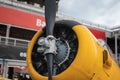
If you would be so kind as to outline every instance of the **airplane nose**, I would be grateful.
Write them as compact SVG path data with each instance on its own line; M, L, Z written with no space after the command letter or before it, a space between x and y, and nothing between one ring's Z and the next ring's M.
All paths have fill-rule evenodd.
M53 35L56 39L55 40L56 49L56 53L53 57L52 71L49 72L52 72L52 76L53 80L79 80L77 79L86 80L90 80L91 76L93 76L94 72L94 65L96 61L97 57L96 51L96 42L91 35L91 34L88 29L83 26L78 24L78 23L70 21L58 21L55 26L54 29ZM48 63L46 62L48 62L44 53L47 48L45 44L46 44L46 36L45 29L42 29L42 31L37 32L33 38L27 52L27 62L30 75L33 80L48 80L49 73L47 65ZM71 23L73 24L70 24Z

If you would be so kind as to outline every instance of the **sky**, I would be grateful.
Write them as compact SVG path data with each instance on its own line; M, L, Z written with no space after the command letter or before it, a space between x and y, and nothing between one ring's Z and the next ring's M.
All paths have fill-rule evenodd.
M120 0L60 0L58 10L59 14L69 16L77 19L84 20L92 22L96 24L99 24L107 26L110 28L118 27L120 24Z

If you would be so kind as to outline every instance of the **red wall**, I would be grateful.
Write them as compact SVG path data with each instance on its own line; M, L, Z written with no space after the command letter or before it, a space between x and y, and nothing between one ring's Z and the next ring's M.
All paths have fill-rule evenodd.
M106 35L104 31L100 30L96 29L98 30L91 28L88 29L93 33L96 38L100 38L105 40L106 39Z
M41 25L45 25L45 20L44 16L37 15L26 12L25 12L18 10L14 9L1 6L0 7L0 22L10 24L19 26L32 29L38 30L43 26ZM105 40L106 36L105 37L105 32L100 30L92 29L94 28L89 28L89 29L96 37L97 38L101 38Z
M41 24L44 23L45 20L43 16L39 16L34 14L29 13L20 11L18 10L13 9L1 6L0 7L0 22L10 24L19 26L27 28L38 29L42 27ZM39 23L41 19L41 23L37 24L38 21Z

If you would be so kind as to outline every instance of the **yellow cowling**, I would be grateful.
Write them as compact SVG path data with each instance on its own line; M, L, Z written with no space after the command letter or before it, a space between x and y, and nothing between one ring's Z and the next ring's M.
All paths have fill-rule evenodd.
M120 71L118 65L116 64L109 54L98 42L92 34L85 26L79 25L74 25L72 28L75 33L76 33L78 40L78 49L77 54L74 60L70 66L63 72L57 75L53 76L53 80L120 80L120 75L119 77ZM33 47L37 40L43 32L43 30L41 30L37 32L30 43L29 48L28 46L27 57L27 61L28 69L32 79L35 80L46 80L49 79L45 76L43 76L36 72L34 68L33 67L31 57Z

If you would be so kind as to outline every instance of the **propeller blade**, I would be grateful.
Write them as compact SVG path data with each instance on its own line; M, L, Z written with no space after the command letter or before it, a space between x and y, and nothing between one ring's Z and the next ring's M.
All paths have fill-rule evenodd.
M46 26L46 35L48 36L49 35L53 35L53 30L55 22L56 12L56 0L45 0L45 12Z
M47 61L48 71L48 80L52 80L52 78L53 72L52 74L53 70L53 54L49 53L50 54L46 54Z

